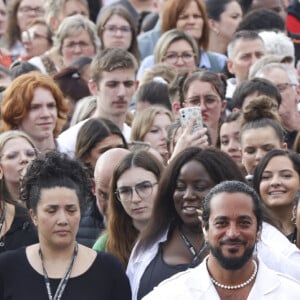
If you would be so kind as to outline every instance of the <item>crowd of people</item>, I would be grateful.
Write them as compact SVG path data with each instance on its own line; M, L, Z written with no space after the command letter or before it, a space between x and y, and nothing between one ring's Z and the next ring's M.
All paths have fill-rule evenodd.
M8 0L0 0L0 300L59 299L65 300L218 299L299 299L300 285L300 0Z

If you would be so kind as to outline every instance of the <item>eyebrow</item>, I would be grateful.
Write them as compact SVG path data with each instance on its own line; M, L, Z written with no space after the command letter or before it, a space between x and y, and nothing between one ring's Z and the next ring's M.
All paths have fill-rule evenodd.
M236 218L239 220L251 220L252 222L252 217L248 215L241 215ZM230 218L226 216L218 216L214 218L214 221L223 220L227 220Z
M60 206L55 204L54 204L50 204L45 207L47 208L57 208ZM76 207L76 204L68 204L63 207L69 208Z

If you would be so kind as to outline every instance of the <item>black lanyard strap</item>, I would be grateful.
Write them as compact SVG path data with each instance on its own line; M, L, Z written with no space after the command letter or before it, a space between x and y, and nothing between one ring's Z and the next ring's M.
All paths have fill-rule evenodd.
M191 243L183 232L181 228L179 228L179 231L180 235L186 246L192 255L193 257L193 259L191 263L191 267L193 267L197 266L200 262L200 257L202 253L203 253L206 248L206 244L207 243L203 242L200 249L198 253L197 252L195 248Z
M39 249L39 253L42 263L44 278L49 300L60 300L70 277L73 266L78 253L78 245L76 242L74 249L73 255L71 259L70 263L64 276L61 280L57 289L55 293L54 298L52 295L50 281L46 270L44 264L44 262L42 252L40 247Z

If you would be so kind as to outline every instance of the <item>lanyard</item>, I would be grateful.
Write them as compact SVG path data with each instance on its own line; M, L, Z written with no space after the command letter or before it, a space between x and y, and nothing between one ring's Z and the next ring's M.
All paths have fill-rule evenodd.
M206 245L204 241L198 253L197 252L193 245L191 243L183 232L181 228L179 228L179 232L181 237L185 244L188 249L193 256L193 259L191 263L191 267L193 267L197 266L200 262L200 257L202 253L203 253L206 248Z
M3 226L5 219L6 209L6 205L4 204L1 216L0 217L0 233L1 231L1 230ZM4 241L2 241L1 237L0 240L0 247L3 247L5 245ZM4 235L3 236L4 238Z
M62 278L56 291L54 297L52 295L50 283L48 275L44 265L43 257L40 247L39 249L39 253L42 263L43 270L45 283L47 289L48 295L49 300L60 300L65 289L71 273L74 263L76 257L78 253L78 244L76 243L74 250L74 252L67 270L63 278Z

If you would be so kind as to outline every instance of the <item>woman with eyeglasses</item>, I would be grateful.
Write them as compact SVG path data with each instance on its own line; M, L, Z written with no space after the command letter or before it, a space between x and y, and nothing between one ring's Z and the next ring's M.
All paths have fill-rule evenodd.
M134 55L138 62L140 62L140 56L137 44L137 31L133 17L125 7L121 5L113 4L103 8L99 17L97 28L97 32L101 42L101 46L100 49L113 48L121 48L127 50Z
M96 25L85 16L76 14L68 17L63 20L54 36L54 46L44 54L40 56L35 56L28 61L36 66L45 74L53 75L62 69L70 66L77 59L81 57L92 57L99 51L100 43L96 30Z
M161 27L161 31L160 31L139 43L141 53L150 52L155 54L158 41L162 34L174 29L184 32L193 38L198 48L197 53L198 60L197 61L197 67L204 68L216 72L221 72L225 65L227 58L225 55L213 52L208 52L209 36L209 25L204 1L200 0L170 0L165 3L165 5L162 13L161 22L157 25ZM145 70L153 65L153 63L157 63L151 54L143 60L137 77L140 78ZM173 51L179 55L183 55L175 48Z
M122 263L125 269L132 249L140 232L145 229L151 217L154 200L158 191L158 185L163 167L161 163L151 154L147 151L141 150L129 154L121 161L115 169L111 181L108 208L107 232L101 235L95 244L93 249L100 251L105 251L114 254Z
M7 26L7 30L5 36L5 40L7 44L7 47L12 57L13 62L20 56L26 56L26 50L22 42L22 32L26 31L29 27L31 23L35 20L39 18L43 18L45 14L45 8L43 0L14 0L10 1L7 1L7 9L8 13Z
M37 234L29 216L28 210L24 207L25 205L20 199L20 182L21 178L26 172L27 167L30 162L37 157L37 151L30 137L26 134L20 131L10 131L0 134L0 253L5 251L19 248L23 246L29 245L37 242Z
M145 70L151 67L156 64L163 63L173 66L179 71L188 70L194 70L198 67L199 61L199 49L195 40L190 34L180 30L176 29L172 29L164 33L158 40L154 50L154 55L149 57L144 60L141 66L138 71L137 78L141 78L143 75Z
M183 103L181 103L182 107L189 107L198 106L201 108L202 118L203 122L208 126L209 132L211 137L212 145L216 145L218 137L219 131L219 127L225 114L226 106L225 94L226 88L226 81L225 77L221 74L217 74L210 71L201 70L203 71L197 71L188 76L184 82L183 87Z

